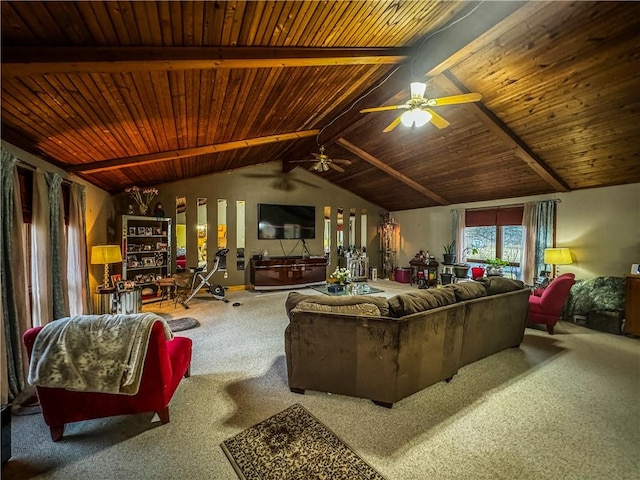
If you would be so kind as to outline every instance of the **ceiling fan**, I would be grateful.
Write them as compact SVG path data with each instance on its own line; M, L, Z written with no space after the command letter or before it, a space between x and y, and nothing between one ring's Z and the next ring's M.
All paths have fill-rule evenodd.
M325 149L323 145L319 147L320 153L311 153L314 159L298 160L289 161L292 163L315 162L308 170L314 170L318 172L326 172L331 168L342 173L346 170L336 164L351 165L351 160L332 159L324 153Z
M470 93L431 99L424 97L426 88L426 84L421 82L414 82L410 84L411 94L411 98L406 104L368 108L361 110L360 113L366 113L400 109L408 110L399 116L382 131L386 133L391 131L402 122L404 126L413 127L411 126L421 127L430 121L435 126L440 129L445 128L449 125L448 121L434 111L429 107L475 102L481 100L482 95L478 93Z

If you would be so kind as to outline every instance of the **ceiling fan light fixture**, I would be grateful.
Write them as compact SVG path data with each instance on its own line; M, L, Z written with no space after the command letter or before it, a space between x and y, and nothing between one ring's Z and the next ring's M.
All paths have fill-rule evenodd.
M420 98L424 97L424 94L426 90L426 83L418 82L413 82L410 84L411 98Z
M325 172L329 170L328 164L324 163L322 165L322 170Z
M411 127L415 125L415 127L421 127L427 124L431 120L432 116L430 113L418 108L414 108L405 112L401 115L401 121L403 125L407 127Z

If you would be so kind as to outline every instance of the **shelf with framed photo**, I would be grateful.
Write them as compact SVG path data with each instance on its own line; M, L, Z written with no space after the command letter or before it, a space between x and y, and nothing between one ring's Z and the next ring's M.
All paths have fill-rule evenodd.
M119 219L120 223L122 258L123 256L121 280L134 282L136 286L143 288L142 299L143 303L155 300L157 289L154 288L157 278L168 277L171 273L171 254L172 220L168 218L131 215L122 215Z

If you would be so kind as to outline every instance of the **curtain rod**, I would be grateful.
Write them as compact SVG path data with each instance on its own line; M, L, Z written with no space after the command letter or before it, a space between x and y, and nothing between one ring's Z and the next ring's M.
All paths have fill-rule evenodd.
M39 169L46 171L48 173L52 173L40 167L38 167L28 162L16 157L17 158L18 166L21 168L32 171L33 172L37 171ZM62 184L70 185L74 183L72 180L67 179L61 176L62 180Z

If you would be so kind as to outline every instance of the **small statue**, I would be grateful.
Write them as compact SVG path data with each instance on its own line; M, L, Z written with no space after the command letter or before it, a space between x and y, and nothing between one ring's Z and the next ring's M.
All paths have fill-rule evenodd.
M164 217L165 215L161 202L157 202L154 207L153 216L158 217Z

